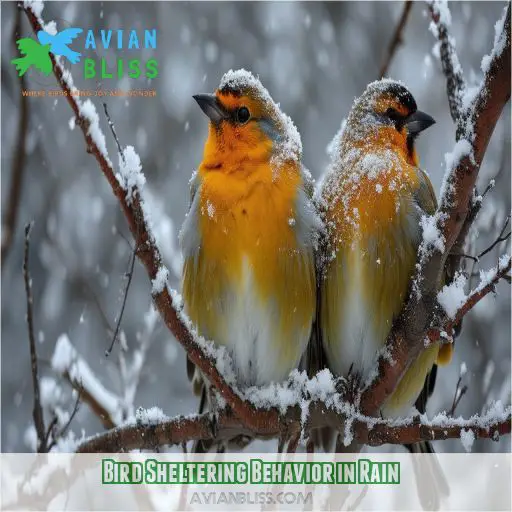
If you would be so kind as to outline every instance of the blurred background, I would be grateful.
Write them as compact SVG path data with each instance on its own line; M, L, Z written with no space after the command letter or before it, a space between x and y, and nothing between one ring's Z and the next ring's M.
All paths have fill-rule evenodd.
M17 157L19 124L25 115L27 124L19 212L10 248L2 262L1 399L1 451L32 451L35 445L31 416L33 401L22 267L24 225L34 219L30 264L33 283L35 332L47 421L51 409L72 411L74 399L69 384L50 367L57 339L65 334L79 355L87 362L105 389L124 400L123 417L133 414L134 408L158 406L168 416L196 412L197 401L186 378L185 352L151 311L150 283L137 261L121 327L128 350L120 362L120 344L105 358L122 304L131 255L129 231L117 202L93 157L86 152L82 135L73 125L71 109L64 98L29 98L21 108L20 81L10 60L19 54L13 46L16 18L16 4L2 1L1 162L2 226L13 193L11 186ZM71 26L99 29L157 29L157 51L97 50L96 57L158 59L159 73L157 79L83 80L80 64L71 67L78 89L151 88L158 92L155 98L105 98L122 146L133 145L140 155L147 182L145 193L164 258L171 273L171 285L180 289L181 260L176 238L188 206L188 179L200 161L208 123L191 95L215 90L224 71L244 67L258 75L275 100L295 122L302 136L305 164L318 179L329 162L327 147L356 98L370 81L376 80L403 7L402 2L228 3L49 2L42 13L45 21L56 20L58 30ZM451 408L459 374L468 388L455 412L466 417L483 411L494 399L510 404L511 374L510 291L507 283L498 285L498 296L489 295L466 317L452 364L438 372L437 388L429 404L429 415ZM418 146L422 167L427 170L438 192L445 167L444 155L454 146L454 133L435 39L429 29L430 20L425 3L414 3L402 41L387 74L409 86L420 108L434 117L438 123L421 136ZM467 249L477 254L493 242L510 211L510 109L507 105L491 141L478 179L479 192L494 178L497 186L489 193L472 234L473 245ZM453 34L467 81L473 85L481 78L480 61L493 45L495 22L501 17L504 2L458 2L451 5ZM70 427L78 438L104 430L97 416L83 404ZM24 77L28 89L56 88L55 78L30 71ZM98 98L94 98L113 164L118 165L117 151ZM510 439L476 442L473 451L510 451ZM496 266L498 255L509 250L508 244L498 244L474 270ZM460 440L436 443L437 451L463 451ZM22 37L34 36L23 14L20 33ZM275 443L254 443L250 450L275 450ZM138 386L127 394L124 380L138 377ZM144 355L140 372L132 364L135 353Z

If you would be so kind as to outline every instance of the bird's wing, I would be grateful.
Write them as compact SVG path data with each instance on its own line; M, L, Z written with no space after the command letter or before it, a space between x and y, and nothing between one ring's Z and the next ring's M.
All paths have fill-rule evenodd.
M70 44L73 40L75 38L84 30L80 28L68 28L58 33L55 37L55 41L56 43L65 45Z
M25 56L31 56L32 54L36 54L40 52L41 45L37 42L30 38L22 38L17 41L17 45L20 52Z
M201 242L199 227L200 195L199 191L201 183L201 179L197 171L195 171L190 181L190 199L188 212L179 233L179 239L181 248L185 259L192 257L196 254L199 249Z
M423 211L429 215L433 215L436 210L438 205L435 193L431 182L428 176L422 169L418 169L418 174L420 183L418 188L415 194L415 198L418 205Z
M304 185L304 189L306 193L307 197L311 199L313 197L315 188L315 181L310 171L302 164L301 165L301 174L303 179Z
M190 206L191 207L200 184L200 179L198 171L194 171L191 178L189 182L190 186L189 207L190 210Z

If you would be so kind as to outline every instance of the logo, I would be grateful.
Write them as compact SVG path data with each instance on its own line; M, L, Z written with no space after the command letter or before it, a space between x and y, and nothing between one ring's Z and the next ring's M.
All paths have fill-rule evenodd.
M32 66L39 72L47 76L52 72L52 63L50 54L66 58L70 64L75 65L82 63L82 75L85 80L93 78L104 79L116 78L120 79L126 76L132 79L142 78L151 79L158 77L158 61L154 58L150 58L145 61L139 58L124 59L117 53L114 58L97 55L100 51L129 53L130 57L137 52L144 50L157 50L157 29L146 29L139 33L135 30L125 31L121 29L113 30L85 30L81 28L72 27L52 34L44 30L37 32L37 41L29 37L19 39L16 43L21 56L10 61L15 66L19 76L23 76ZM73 42L75 49L69 47ZM86 37L79 37L83 32ZM78 47L82 51L75 51Z
M22 57L14 59L10 62L15 65L19 76L23 76L28 70L32 66L47 76L52 70L52 62L49 54L51 53L56 56L64 56L70 63L75 64L80 61L81 53L71 50L69 46L72 42L83 30L80 28L68 28L53 35L43 30L37 33L38 42L30 38L20 38L16 43Z

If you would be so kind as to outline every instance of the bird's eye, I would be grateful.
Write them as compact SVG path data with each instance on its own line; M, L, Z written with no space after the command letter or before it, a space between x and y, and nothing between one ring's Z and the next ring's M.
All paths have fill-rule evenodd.
M245 107L242 107L237 110L237 115L236 113L237 120L240 124L244 124L248 122L250 118L250 114L249 110Z
M385 113L390 119L395 120L399 119L401 117L397 110L391 107L389 107L386 111Z

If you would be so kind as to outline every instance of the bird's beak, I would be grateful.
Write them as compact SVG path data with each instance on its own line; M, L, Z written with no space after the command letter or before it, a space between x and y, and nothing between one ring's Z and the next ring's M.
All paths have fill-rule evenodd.
M220 103L217 98L214 94L198 94L193 96L196 101L202 110L209 118L214 124L219 124L223 120L227 119L229 116L225 109Z
M418 110L407 117L405 121L405 125L409 134L415 135L428 128L436 122L431 116L423 112Z

